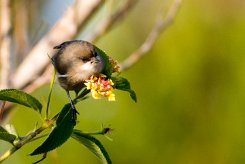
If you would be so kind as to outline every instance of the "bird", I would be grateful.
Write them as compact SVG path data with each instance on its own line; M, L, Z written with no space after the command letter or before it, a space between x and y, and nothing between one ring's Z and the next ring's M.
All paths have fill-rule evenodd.
M78 112L75 107L74 103L70 95L70 91L75 91L77 94L84 86L84 82L88 79L93 75L97 75L101 73L104 68L104 62L102 57L100 53L96 50L95 46L91 43L83 40L72 40L61 43L53 48L55 51L51 59L53 65L57 72L57 78L60 85L66 92L70 102L72 110L72 117L73 121L76 121L76 115Z

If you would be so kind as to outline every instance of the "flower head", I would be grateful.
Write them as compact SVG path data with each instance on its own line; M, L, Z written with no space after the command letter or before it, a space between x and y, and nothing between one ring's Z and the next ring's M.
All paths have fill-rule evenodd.
M84 84L85 84L88 90L91 90L92 96L93 98L98 99L102 96L107 97L109 101L115 101L115 94L113 92L113 86L114 84L111 79L107 79L105 75L101 74L100 74L97 76L92 75Z

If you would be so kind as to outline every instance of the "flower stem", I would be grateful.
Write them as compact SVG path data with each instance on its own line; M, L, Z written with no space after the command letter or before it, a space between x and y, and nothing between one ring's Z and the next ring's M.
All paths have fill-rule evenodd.
M25 137L21 138L18 140L14 142L14 146L10 149L6 151L3 155L0 156L0 163L1 163L5 160L7 159L14 153L23 146L27 143L33 140L34 136L35 137L43 131L48 128L52 126L53 126L53 124L57 118L59 114L59 113L57 114L50 119L44 122L42 126L41 127L37 129L32 132L28 133Z
M18 150L20 148L13 146L15 147L13 147L9 150L4 153L4 154L0 156L0 163L1 163L14 153L14 152Z

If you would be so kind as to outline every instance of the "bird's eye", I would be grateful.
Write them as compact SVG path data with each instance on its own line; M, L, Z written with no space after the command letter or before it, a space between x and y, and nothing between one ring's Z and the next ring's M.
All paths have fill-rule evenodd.
M97 52L95 52L94 55L96 58L98 56Z
M78 58L84 62L86 62L90 61L90 58L86 57L80 57Z

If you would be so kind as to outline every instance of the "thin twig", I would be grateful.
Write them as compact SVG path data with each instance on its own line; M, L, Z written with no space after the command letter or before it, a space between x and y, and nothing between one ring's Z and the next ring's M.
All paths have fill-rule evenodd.
M77 0L65 13L63 16L51 30L51 31L44 36L30 52L18 68L12 80L14 88L20 89L24 87L39 75L47 66L50 61L45 54L49 51L56 45L64 41L69 40L75 37L79 30L100 6L103 4L104 0Z
M59 113L57 114L50 119L44 122L42 126L34 131L29 133L24 137L19 140L20 141L15 142L13 147L0 156L0 163L4 161L8 158L19 149L27 143L31 142L35 136L36 137L39 134L46 129L50 128L56 120L59 114Z
M123 18L130 9L136 4L137 0L126 0L123 5L112 14L109 15L100 22L95 30L91 31L86 37L85 35L85 40L92 42L94 42L111 29L119 20Z
M10 4L10 0L1 0L0 5L0 17L1 15L0 22L0 43L1 67L1 74L0 89L4 88L8 88L10 84L10 80L11 64L11 58L10 49L11 39L10 35L11 25L11 15L10 17L11 11Z
M150 33L148 35L146 39L140 47L135 51L127 58L121 63L119 64L120 68L120 71L123 71L129 68L139 61L146 53L150 51L150 50L153 46L159 36L159 34L165 30L173 21L176 15L181 3L181 0L175 0L168 11L166 16L163 20L162 18L158 19L155 25L152 29Z
M48 136L50 134L45 134L38 136L30 140L29 143L35 141L44 137Z

